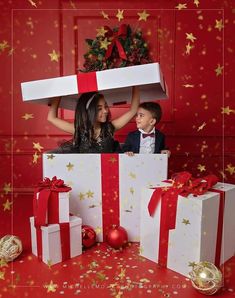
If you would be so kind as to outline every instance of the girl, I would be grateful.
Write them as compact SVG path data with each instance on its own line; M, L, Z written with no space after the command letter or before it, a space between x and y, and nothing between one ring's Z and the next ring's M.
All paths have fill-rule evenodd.
M111 153L120 151L118 142L113 139L114 131L122 128L124 126L133 118L137 111L140 99L139 98L139 91L137 87L133 87L132 92L132 97L131 106L129 110L121 116L114 120L110 121L110 112L103 95L99 93L84 93L79 99L76 107L74 124L68 122L59 118L58 117L58 110L60 99L54 99L50 107L48 115L48 121L50 122L58 128L66 132L73 134L73 142L67 142L56 152L77 153Z

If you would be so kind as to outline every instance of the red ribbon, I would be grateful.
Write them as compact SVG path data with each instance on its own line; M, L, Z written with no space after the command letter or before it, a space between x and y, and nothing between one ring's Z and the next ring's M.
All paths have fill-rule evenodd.
M166 267L167 263L169 232L170 229L175 229L176 218L177 204L179 195L186 197L190 194L196 195L201 195L207 192L213 186L218 182L218 178L214 175L209 175L202 178L192 178L191 174L187 172L181 172L173 175L172 179L173 185L169 188L164 187L156 188L152 195L148 205L148 209L150 216L154 216L155 211L160 201L161 201L160 235L159 238L160 239L159 246L159 253L158 262L161 266Z
M122 45L120 41L119 40L120 36L121 38L125 38L127 35L127 25L123 24L119 27L119 28L117 32L113 32L108 26L104 26L104 29L108 31L105 35L105 36L113 38L111 44L109 45L105 55L106 60L107 59L111 56L113 49L114 45L116 45L119 55L119 57L125 60L127 60L127 57Z
M87 73L81 73L77 74L77 78L78 92L79 94L82 93L97 91L98 91L98 85L97 81L96 72L91 72Z
M103 233L103 237L105 240L105 236L108 230L111 225L120 225L119 204L119 154L101 154L101 168L102 190L102 213Z
M33 203L33 207L35 219L35 227L39 227L48 224L59 223L59 192L67 192L71 190L71 188L65 185L63 180L53 177L52 179L46 178L41 182L39 183L37 188L35 189ZM37 195L38 191L40 193L37 200Z

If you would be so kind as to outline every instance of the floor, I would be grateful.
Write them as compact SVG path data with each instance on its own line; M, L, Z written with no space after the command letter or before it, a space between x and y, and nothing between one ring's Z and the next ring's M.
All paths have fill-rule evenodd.
M31 254L29 222L29 218L32 214L32 199L30 195L15 196L11 210L0 211L0 236L11 233L19 236L22 240L24 248L23 252L20 257L13 262L8 264L0 263L0 298L5 297L47 297L47 295L53 297L72 297L77 295L79 297L113 297L117 298L146 297L182 297L198 298L204 297L192 287L190 280L170 270L161 268L156 264L144 258L139 256L139 243L131 243L124 249L120 251L111 249L104 243L97 244L93 247L84 251L82 255L53 266L49 266L43 263L39 262L37 258ZM235 297L235 257L232 257L221 269L224 275L224 286L220 292L215 295L217 297Z

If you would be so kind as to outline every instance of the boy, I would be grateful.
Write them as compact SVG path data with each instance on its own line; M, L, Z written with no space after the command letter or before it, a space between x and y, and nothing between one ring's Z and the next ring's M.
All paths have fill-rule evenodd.
M134 155L134 153L143 153L147 154L156 153L164 153L168 154L168 158L170 155L170 151L165 148L165 138L164 134L159 131L160 130L155 129L155 125L160 122L161 116L162 116L162 112L161 108L159 104L154 102L144 102L139 105L136 117L136 123L138 130L129 133L123 146L123 151L130 156Z

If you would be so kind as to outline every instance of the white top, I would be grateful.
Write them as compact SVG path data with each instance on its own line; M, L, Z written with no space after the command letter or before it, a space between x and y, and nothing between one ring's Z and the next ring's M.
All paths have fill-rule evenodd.
M155 128L153 128L148 134L154 133L155 136L153 137L148 136L144 138L143 138L142 134L147 134L141 129L138 130L141 132L140 141L140 148L139 153L148 154L152 154L154 153L155 145L155 141L156 135Z

